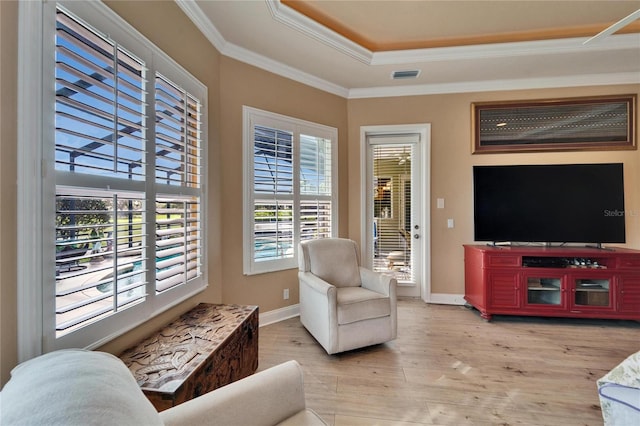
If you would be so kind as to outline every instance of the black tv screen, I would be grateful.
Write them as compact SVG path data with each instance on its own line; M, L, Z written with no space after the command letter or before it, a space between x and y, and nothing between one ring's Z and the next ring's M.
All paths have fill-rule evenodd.
M609 164L518 165L508 166L473 166L474 190L474 236L476 241L507 242L580 243L625 243L625 222L623 168L621 163Z

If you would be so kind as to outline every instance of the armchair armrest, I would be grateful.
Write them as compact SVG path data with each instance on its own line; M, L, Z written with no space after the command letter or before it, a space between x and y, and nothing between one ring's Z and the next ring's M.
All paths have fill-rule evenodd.
M260 426L277 424L305 410L305 401L302 369L296 361L288 361L213 391L159 413L165 425L253 425Z
M329 353L337 343L337 288L310 272L299 272L300 310L300 321Z
M304 284L312 290L321 294L327 297L330 293L332 289L335 295L335 286L325 281L319 277L310 272L298 272L300 283Z
M362 285L365 288L387 296L395 296L395 289L397 285L397 280L391 276L373 271L363 267L359 267Z

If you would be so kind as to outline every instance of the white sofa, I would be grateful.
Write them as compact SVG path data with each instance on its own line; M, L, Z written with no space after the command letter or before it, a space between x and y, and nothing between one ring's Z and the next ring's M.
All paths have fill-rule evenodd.
M296 361L290 361L263 371L174 407L158 413L139 388L132 374L119 358L103 352L79 350L60 350L38 357L18 365L11 373L11 378L0 394L0 424L4 426L25 425L53 425L57 426L94 425L142 426L149 425L288 425L327 425L324 421L312 411L305 408L305 402L302 369Z
M598 392L605 426L635 426L640 425L640 352L637 352L626 359L604 376L597 381Z
M328 354L332 354L390 341L397 337L397 303L396 296L397 280L391 276L374 272L361 266L358 246L353 240L340 238L323 238L303 241L299 245L299 260L300 318L303 325L321 345Z

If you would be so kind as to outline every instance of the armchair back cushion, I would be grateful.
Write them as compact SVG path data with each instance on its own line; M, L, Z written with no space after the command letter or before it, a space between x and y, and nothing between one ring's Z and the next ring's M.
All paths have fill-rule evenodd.
M338 238L323 239L309 240L301 242L301 252L299 269L303 272L310 272L325 281L330 283L336 287L361 287L361 282L359 266L360 264L359 250L357 245L353 240Z
M27 361L14 368L11 373L11 380L6 384L1 393L2 407L0 418L0 425L57 425L61 426L88 425L161 425L162 421L154 407L144 395L129 370L120 359L108 353L71 349L52 352Z

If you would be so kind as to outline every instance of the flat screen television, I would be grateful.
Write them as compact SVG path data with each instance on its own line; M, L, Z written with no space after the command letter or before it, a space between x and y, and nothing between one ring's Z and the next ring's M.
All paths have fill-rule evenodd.
M580 243L625 243L625 223L623 163L606 164L519 165L499 166L473 166L474 206L474 241L503 242Z

